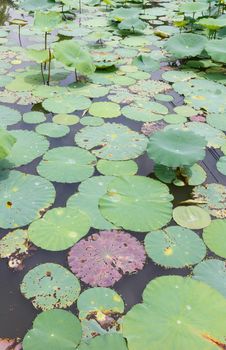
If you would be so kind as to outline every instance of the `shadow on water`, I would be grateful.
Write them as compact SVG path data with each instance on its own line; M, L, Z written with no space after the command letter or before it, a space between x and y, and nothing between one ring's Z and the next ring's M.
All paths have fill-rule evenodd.
M36 249L25 261L25 268L21 271L14 272L8 268L6 260L0 259L0 279L1 283L0 292L0 337L23 337L29 328L31 328L32 322L38 312L35 310L30 301L26 300L20 293L20 285L25 274L34 267L42 263L51 262L58 263L68 268L67 259L67 255L68 251L56 252L51 252L40 249ZM158 276L174 274L184 276L191 274L191 268L175 269L166 269L155 264L148 257L143 270L135 274L124 277L112 287L121 294L126 304L126 311L130 309L133 305L140 302L142 298L142 293L147 283ZM65 206L68 198L77 191L78 184L66 184L54 183L57 194L53 207ZM83 125L77 124L70 127L70 133L65 137L57 139L50 139L50 148L74 145L74 135ZM146 154L139 157L136 161L139 167L138 175L148 176L152 177L153 167L153 163ZM177 204L181 201L190 198L192 187L180 188L171 185L170 190L175 199L173 203ZM9 19L10 1L0 0L0 26ZM137 122L128 119L122 116L114 120L109 119L108 122L114 122L126 125L134 130L140 131L142 123ZM36 168L41 159L39 158L28 164L17 169L27 173L37 175ZM208 151L207 156L202 164L207 171L215 160L214 156ZM19 129L34 130L36 126L27 124L20 122L8 129ZM167 106L171 111L175 105L182 105L183 99L175 93L173 103L166 103ZM215 174L208 172L208 182L219 182L224 183L223 179L219 178L219 174ZM39 106L22 106L18 108L18 104L16 107L22 113L32 110L39 110ZM143 242L145 234L131 232L139 241ZM160 79L161 70L151 77L154 79ZM64 82L65 85L72 81L70 76ZM52 116L51 113L47 115L47 121L51 121ZM76 313L76 304L69 308ZM86 285L82 284L83 291L89 287ZM0 230L1 236L5 235L6 231ZM95 230L90 230L89 235L95 232ZM94 175L99 175L97 170Z

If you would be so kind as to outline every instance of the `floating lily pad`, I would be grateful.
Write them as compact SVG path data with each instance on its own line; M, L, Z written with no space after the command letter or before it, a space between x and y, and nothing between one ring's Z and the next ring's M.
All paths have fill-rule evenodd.
M66 308L72 305L78 297L80 292L80 284L78 280L72 273L62 266L57 264L49 263L39 265L28 272L23 279L22 283L20 287L21 292L27 299L31 299L33 306L38 309L45 311L55 308Z
M173 218L177 224L183 227L189 228L192 229L200 229L209 226L211 222L211 219L209 213L203 209L197 206L192 205L190 206L180 206L176 207L173 211Z
M226 114L209 114L206 119L208 124L217 129L224 131L226 131Z
M203 50L204 50L207 39L206 37L197 34L187 33L180 33L182 34L177 34L168 39L168 40L165 45L166 50L174 56L175 58L180 59L190 57L194 57L200 55Z
M28 233L29 239L37 246L47 250L54 251L59 251L64 250L70 247L80 239L88 233L90 226L90 220L88 215L84 212L79 209L74 207L75 208L57 208L49 210L41 219L32 223L29 228Z
M89 109L89 113L92 115L96 117L109 118L113 118L117 117L121 115L120 107L121 106L117 104L112 102L94 102Z
M52 181L67 183L74 183L82 181L93 175L96 159L91 153L83 149L76 147L72 147L66 146L52 149L46 153L37 168L38 173L42 176Z
M219 348L218 344L224 344L224 340L226 323L225 317L226 301L223 296L208 285L190 278L185 278L178 276L163 276L155 279L148 284L145 289L143 295L144 303L135 305L127 314L124 318L123 327L123 334L126 338L128 342L128 348L131 350L141 350L157 349L161 348L162 340L164 336L166 350L197 350L204 349L213 350Z
M45 109L46 110L50 112L57 113L72 113L75 111L88 109L91 104L91 100L87 98L82 96L66 95L57 95L57 96L46 99L42 104Z
M82 334L81 326L79 321L77 317L70 312L62 310L48 310L50 311L43 312L37 316L33 323L33 328L27 332L23 341L23 350L31 350L29 349L40 350L46 349L53 350L74 350L80 342Z
M0 200L0 228L15 228L24 226L37 219L41 216L43 210L49 207L54 202L55 196L55 190L53 185L48 181L38 176L31 175L16 171L12 171L8 172L1 172L0 181L1 179Z
M104 119L103 119L99 117L88 116L86 117L81 118L80 123L81 124L85 126L100 126L104 124Z
M156 100L166 102L172 102L174 99L174 97L170 95L164 94L157 94L155 97Z
M220 157L220 158L216 164L218 170L221 174L226 175L226 156L224 156Z
M223 132L212 127L210 125L199 122L190 122L185 124L188 129L197 134L205 138L207 142L207 146L210 147L218 148L222 146L225 142L226 138L225 139L225 135Z
M152 72L156 71L160 69L160 63L152 58L148 55L140 55L135 58L134 57L133 64L134 64L141 70L145 71L146 72Z
M135 175L138 170L138 167L135 161L130 160L126 161L113 161L101 159L97 163L97 170L104 175L120 176L129 175Z
M137 239L126 233L121 231L101 231L98 235L98 233L89 236L87 240L84 239L74 245L70 251L68 258L69 265L74 274L87 284L94 286L106 287L111 286L116 282L121 279L124 274L129 273L134 273L143 268L146 259L144 249Z
M225 262L217 259L209 259L203 261L196 266L193 271L193 278L197 280L201 281L216 289L217 290L226 297L226 271Z
M212 221L210 225L206 228L204 229L203 233L203 237L204 241L208 248L212 251L217 255L221 257L226 258L226 219L217 219Z
M35 111L34 112L30 112L26 113L23 114L23 120L25 123L32 124L38 124L44 122L46 119L45 115L43 114L45 113Z
M171 226L167 228L160 231L154 231L148 234L145 238L145 248L147 253L152 260L158 264L167 267L171 267L178 268L190 265L196 264L204 258L206 254L206 248L203 242L196 233L188 229L183 228L176 226Z
M185 81L189 80L196 77L196 74L194 72L190 71L182 71L184 70L179 71L174 70L172 71L168 71L163 73L162 76L163 79L170 82Z
M23 130L13 130L9 132L14 138L15 136L16 141L10 153L10 155L3 160L0 161L0 168L3 169L18 167L22 165L27 164L39 157L49 149L49 143L47 139L33 131Z
M171 200L174 198L169 193L168 187L156 180L150 179L143 176L126 176L112 180L107 187L107 193L99 200L99 205L101 213L104 217L115 225L132 231L143 232L159 229L168 223L172 216L172 205Z
M36 132L42 135L49 136L47 137L59 138L64 136L68 134L70 131L69 127L65 125L60 125L53 123L45 123L38 125L35 130L37 131Z
M216 217L218 218L222 218L226 217L226 187L223 185L215 183L210 183L212 184L207 184L203 186L199 186L194 188L192 194L194 200L198 202L196 203L198 204L207 210L211 215Z
M19 111L16 110L3 105L0 105L0 121L1 127L5 128L9 125L12 125L18 123L21 119L22 117Z
M98 350L102 349L115 350L127 350L126 342L122 335L116 334L105 334L107 335L98 336L86 342L82 342L78 348L78 350Z
M112 123L106 123L99 127L86 127L76 134L75 141L80 147L85 148L92 151L97 157L110 160L126 160L136 158L142 154L145 150L147 145L147 140L145 136L141 135L125 126L120 124ZM129 143L130 147L127 147ZM94 149L97 147L98 145L98 149Z
M28 235L26 230L22 230L18 229L19 230L12 231L8 233L0 240L0 258L9 258L12 254L16 253L17 255L27 253L29 248Z
M65 114L58 114L54 116L52 120L54 123L62 125L68 125L68 126L76 124L79 122L79 117L75 115Z
M102 216L98 207L99 199L106 193L107 187L109 183L114 178L111 176L95 176L91 178L84 181L80 184L78 189L79 191L70 197L67 203L67 207L78 207L86 212L90 216L91 220L91 226L97 229L110 229L115 227Z

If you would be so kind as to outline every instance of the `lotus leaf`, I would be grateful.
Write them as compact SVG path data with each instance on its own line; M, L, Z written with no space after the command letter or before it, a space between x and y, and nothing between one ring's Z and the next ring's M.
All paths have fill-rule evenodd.
M226 175L226 156L224 156L220 157L220 158L216 165L217 165L217 168L220 173L224 175Z
M21 292L27 299L31 299L33 306L38 309L45 311L55 308L66 308L72 305L78 297L80 290L80 285L78 280L72 273L62 266L57 264L49 263L39 265L28 272L23 279L22 283L20 287Z
M62 21L62 17L61 13L53 11L48 12L36 11L35 13L34 22L34 26L39 29L43 32L50 32L58 26L59 26Z
M18 229L19 230L12 231L8 233L0 240L0 258L8 258L12 255L16 253L16 255L27 253L29 248L28 238L27 231Z
M172 267L177 268L196 264L204 258L206 254L206 248L203 242L196 233L188 229L183 228L176 226L171 226L167 228L160 231L154 231L149 233L145 238L145 248L148 255L153 261L160 265L167 267Z
M66 147L58 147L50 150L44 155L43 159L40 163L37 168L38 173L42 176L52 181L60 182L65 183L74 183L82 181L93 175L96 159L91 153L83 149L76 147L64 146Z
M91 101L87 98L82 96L66 95L62 94L64 95L57 95L53 97L51 97L47 99L43 102L43 106L47 111L55 113L71 113L75 111L76 110L83 110L88 109L91 103Z
M205 49L214 61L219 62L226 63L226 38L218 40L211 40L206 44ZM225 21L225 25L226 27L226 23Z
M41 63L45 63L45 62L49 61L49 50L39 50L31 49L27 49L27 53L29 58L34 61L41 64Z
M101 173L105 175L119 176L130 175L135 175L138 170L138 167L135 161L131 160L125 161L113 161L101 159L97 163L97 170Z
M159 164L174 168L186 166L190 166L200 160L204 159L205 153L206 140L202 137L198 135L193 132L184 130L176 129L165 129L155 133L150 137L147 152L148 152L148 156L158 164Z
M226 234L226 219L217 219L212 221L210 225L206 228L204 229L203 233L203 237L204 241L208 248L212 251L217 255L221 257L226 258L226 238L225 240Z
M218 345L224 343L226 322L225 318L226 300L222 295L204 283L189 278L185 278L178 276L163 276L155 279L148 284L145 289L143 295L143 303L135 305L127 314L124 319L123 326L123 335L127 338L129 350L147 350L159 350L162 345L162 340L164 337L165 345L165 350L198 350L202 349L211 350L215 350L220 349Z
M75 137L75 141L80 147L85 148L92 151L97 157L110 160L126 160L136 158L141 155L145 151L147 144L147 140L145 136L141 135L125 126L120 124L112 123L105 123L104 125L97 127L86 127L82 129L77 133ZM127 147L129 143L130 147ZM98 146L98 149L95 148Z
M134 57L133 64L134 64L141 70L145 71L146 72L152 72L156 71L160 69L160 65L158 61L155 60L148 55L140 55L135 58Z
M147 26L146 22L143 21L136 16L132 17L126 18L124 20L119 23L118 27L120 30L124 30L129 31L134 33L135 32L139 32L144 30Z
M111 181L107 187L107 192L99 201L100 212L104 217L115 225L132 231L143 232L159 229L168 223L172 217L172 207L171 200L174 198L169 193L168 187L156 180L150 179L143 176L124 176Z
M115 334L105 334L107 335L98 336L86 342L82 342L78 348L78 350L99 350L103 349L114 350L127 350L127 348L125 340L122 336L123 335Z
M190 206L180 206L176 207L173 211L173 218L176 223L181 226L186 228L195 229L200 229L209 226L211 222L211 220L210 216L207 211L197 206L192 205Z
M208 259L203 261L196 266L193 271L193 278L200 281L204 282L217 290L226 297L226 271L225 262L217 259Z
M31 175L16 171L12 171L8 172L1 172L0 179L1 183L0 196L0 228L15 228L24 226L37 219L42 215L42 211L50 206L54 202L55 196L55 190L53 185L48 181L38 176Z
M82 334L81 326L79 321L77 317L70 312L56 309L43 312L37 316L33 323L33 328L29 331L27 333L23 341L23 350L41 350L45 349L52 350L74 350L80 342Z
M88 233L90 226L90 220L88 215L84 212L79 209L74 207L75 208L55 208L50 210L39 220L32 223L29 228L28 233L29 239L37 246L47 250L54 251L59 251L64 250L70 247L80 239Z
M223 145L226 139L225 135L223 132L212 127L210 125L199 122L190 122L185 124L186 128L191 131L205 138L207 143L207 146L210 147L218 148ZM211 96L211 99L213 99L213 96Z
M117 117L121 115L120 107L118 104L111 102L94 102L89 109L89 113L94 116L96 117L109 118L113 118Z
M80 123L81 124L85 126L100 126L104 124L104 119L99 117L88 116L86 117L81 118Z
M33 112L28 112L23 114L23 120L25 123L32 124L37 124L45 121L46 119L45 115L44 114L44 113L36 111L31 111Z
M70 128L68 126L64 125L60 125L53 123L43 123L39 125L35 128L36 132L42 135L55 138L60 138L66 135L70 132Z
M3 105L0 105L0 119L1 127L5 128L6 127L9 125L12 125L17 123L20 121L22 117L20 113L16 110Z
M65 114L58 114L53 117L53 122L60 125L68 125L68 126L77 124L79 121L79 117L75 115Z
M220 130L225 131L226 131L226 113L222 114L208 114L207 119L206 119L208 124L213 127Z
M37 1L38 0L21 0L20 2L20 6L27 11L33 11L38 9L42 9L43 10L48 9L54 6L55 5L55 1L53 0L39 0L38 4Z
M91 226L97 229L110 229L114 227L111 223L106 220L101 214L98 205L99 199L106 193L107 187L109 183L114 178L111 176L93 176L93 177L84 181L80 184L78 189L79 191L70 197L67 203L67 207L78 207L83 210L88 214L91 219Z
M181 5L179 9L182 12L191 13L202 12L207 10L208 9L208 5L207 2L196 1L194 2L186 2Z
M13 147L16 142L16 138L10 133L5 130L0 128L0 160L4 159L5 158L10 154Z
M200 55L204 49L207 41L207 39L203 36L197 34L187 33L181 33L183 34L178 34L173 36L169 38L165 45L166 50L176 58L181 59L189 57L194 57Z
M111 286L122 278L125 273L135 273L143 268L146 258L144 248L138 240L129 234L122 231L101 231L100 233L96 233L88 237L87 240L83 239L72 247L69 253L68 260L72 272L84 282L92 286L97 286L106 287Z

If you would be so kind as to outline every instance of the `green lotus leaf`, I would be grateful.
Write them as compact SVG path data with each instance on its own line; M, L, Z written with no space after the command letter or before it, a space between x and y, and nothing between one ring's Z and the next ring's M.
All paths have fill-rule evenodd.
M39 157L48 150L49 146L48 140L44 137L38 134L33 131L23 130L13 130L10 132L12 136L16 141L12 147L10 154L3 160L0 161L0 169L4 169L16 167L29 163L35 159Z
M119 23L118 27L120 30L124 30L129 31L134 33L135 32L139 32L144 30L147 26L146 22L143 21L136 16L132 17L126 18L124 20Z
M172 214L172 205L171 200L174 198L169 193L168 187L156 180L150 179L143 176L124 176L111 181L107 188L107 193L99 200L99 206L101 214L109 221L115 225L132 231L145 232L158 229L164 226L171 220Z
M90 75L94 73L95 69L92 59L88 52L81 48L80 45L73 40L65 40L59 42L55 44L53 49L54 53L54 57L68 67L71 67L75 69L81 74L88 75Z
M222 131L218 130L211 126L207 124L199 122L189 122L185 124L186 128L194 133L203 137L206 139L207 145L209 147L219 148L220 147L224 144L226 139L225 135ZM213 100L214 98L211 93L211 95Z
M135 175L138 170L138 167L135 161L131 160L125 161L113 161L102 159L97 162L97 170L104 175L118 176L131 175Z
M226 241L225 236L226 238L226 219L217 219L212 221L210 225L204 229L203 233L203 237L204 241L208 248L212 251L217 255L221 257L226 258Z
M183 34L178 34L173 36L169 38L165 45L166 50L176 58L181 59L189 57L194 57L200 55L201 53L204 49L207 41L206 37L197 34L187 33L181 33Z
M48 181L38 176L31 175L16 171L12 171L8 172L1 172L0 177L1 184L0 193L0 228L15 228L24 226L37 219L42 215L42 211L50 206L54 202L55 196L55 190L53 185Z
M176 223L181 226L186 228L195 229L200 229L209 226L211 222L211 219L209 213L203 209L197 206L191 205L189 206L180 206L176 207L173 211L173 218Z
M142 54L144 55L140 55L135 58L134 57L133 64L135 65L141 70L147 72L154 72L160 69L160 63L152 58L148 55Z
M44 63L48 61L49 61L49 50L39 50L31 49L27 49L26 52L29 58L34 61L38 63Z
M75 142L81 147L89 150L98 157L101 158L111 160L126 160L136 158L142 154L146 149L147 144L147 140L145 136L141 135L125 126L120 124L112 123L105 123L104 125L96 127L86 127L80 130L75 136Z
M226 63L226 38L218 40L211 40L206 43L205 48L205 49L214 61L219 62ZM226 22L225 25L226 27Z
M203 242L196 233L188 229L182 228L178 226L171 226L167 228L160 231L154 231L149 233L145 238L145 248L148 255L154 262L160 265L167 267L171 267L178 268L186 266L193 265L198 263L205 257L206 253L206 248Z
M52 350L74 350L80 342L82 334L81 326L79 321L77 317L70 312L56 309L43 312L37 316L33 323L33 328L27 332L23 341L23 350L41 350L45 349Z
M115 227L102 216L98 207L98 203L100 198L106 193L108 184L113 180L113 176L93 176L93 177L84 181L79 185L78 192L73 195L68 199L67 206L70 207L77 207L84 211L88 214L91 219L91 226L97 229L106 230L114 228Z
M181 5L179 8L180 12L190 13L201 12L206 11L208 8L208 3L199 1L194 1L196 2L186 2L182 4Z
M219 30L221 28L226 26L226 21L222 19L218 18L202 18L196 22L198 24L205 28L210 29L208 30L214 31Z
M126 19L127 19L138 15L139 10L135 8L127 8L122 7L115 9L112 12L111 10L110 19L116 22L121 22Z
M23 279L22 283L20 286L21 293L28 299L31 299L33 306L38 309L45 311L55 308L66 308L72 305L78 297L80 292L80 284L77 278L68 270L62 266L57 264L50 263L46 263L37 266L28 272Z
M200 206L206 209L211 215L216 217L218 218L222 218L226 217L226 187L223 185L216 183L210 183L212 184L207 184L203 186L198 186L194 188L192 192L192 196L199 206Z
M109 118L115 118L121 115L120 105L116 104L118 103L108 102L94 102L89 109L89 113L94 116L96 117Z
M18 123L21 119L22 117L20 113L16 110L3 105L0 105L0 120L1 126L2 128L6 128L8 125L12 125Z
M45 115L44 114L44 113L36 111L33 111L25 113L23 115L23 121L28 124L38 124L44 122L46 119Z
M213 114L208 114L207 118L206 120L209 125L215 128L226 132L226 113L218 113L220 114L215 113Z
M115 334L105 334L107 335L98 336L86 342L82 342L78 348L78 350L99 350L103 349L114 350L127 350L127 348L125 340L122 336L123 335Z
M90 221L89 217L86 213L75 207L71 208L57 208L49 210L42 218L34 222L29 226L28 235L30 240L37 246L43 249L53 251L59 251L67 249L73 245L84 236L86 235L89 230L90 226Z
M0 241L0 258L8 258L12 255L14 254L18 255L22 254L27 253L29 248L28 237L27 231L25 230L17 229L19 230L12 231L6 234Z
M37 4L37 0L20 0L19 4L24 10L29 11L34 11L38 9L45 10L46 10L54 6L55 5L55 1L53 0L39 0Z
M53 97L47 98L42 104L45 109L50 112L57 113L71 113L77 110L83 110L88 109L91 103L90 99L87 98L83 96L79 96L60 94L62 95L57 95Z
M43 123L39 125L35 128L36 132L42 135L55 138L60 138L66 135L70 132L70 128L68 126L64 125L60 125L53 123Z
M202 137L190 131L170 128L172 129L162 130L155 133L149 138L149 142L147 150L149 158L153 160L158 164L159 164L174 168L186 166L190 166L194 164L198 161L204 159L205 153L206 140Z
M135 305L127 314L124 318L123 325L123 334L127 340L129 350L159 350L162 346L162 339L164 339L164 346L165 350L198 350L202 349L209 350L215 350L219 349L219 344L225 344L225 332L226 322L225 318L226 300L222 295L208 285L190 278L185 278L178 276L163 276L155 279L148 284L145 289L143 295L143 303Z
M220 157L216 165L217 165L217 168L218 170L221 174L226 175L226 156L221 156L223 157Z
M34 20L34 27L38 28L39 29L43 32L47 32L46 33L50 32L54 29L59 26L62 21L62 14L58 12L52 11L49 12L35 11Z
M66 147L59 147L49 150L44 156L42 160L39 164L37 168L38 173L42 176L52 181L60 182L65 183L73 183L80 182L87 179L92 175L94 171L94 167L96 160L95 156L86 150L76 147L64 146Z
M77 124L79 121L79 117L75 115L65 114L58 114L54 116L52 120L55 123L61 125L66 125L68 126Z
M195 267L193 271L193 278L197 280L201 281L205 283L219 291L225 298L226 296L226 273L225 262L217 259L208 259L203 261L196 266Z
M0 160L6 158L11 152L13 146L16 142L16 139L12 134L1 128L0 129Z
M88 117L84 117L80 119L80 124L84 125L85 126L100 126L104 124L104 119L99 117L87 116Z

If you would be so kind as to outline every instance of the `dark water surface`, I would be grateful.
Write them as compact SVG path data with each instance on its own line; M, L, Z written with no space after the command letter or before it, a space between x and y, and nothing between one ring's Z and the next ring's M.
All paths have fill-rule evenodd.
M67 251L57 252L53 252L37 249L30 257L25 260L25 268L21 271L14 272L8 268L6 259L0 259L0 337L8 337L13 338L18 337L22 338L31 326L33 320L38 312L34 308L29 300L27 300L21 295L19 287L25 274L34 267L42 263L50 262L59 263L67 268ZM133 275L126 276L112 287L123 296L126 306L126 312L133 305L141 301L141 295L147 283L151 280L158 276L173 274L185 276L191 274L191 269L187 268L179 269L166 269L156 265L148 258L143 270ZM217 172L215 164L219 156L216 150L207 151L207 155L202 165L208 176L207 182L215 182L224 183L224 177ZM77 191L78 184L64 184L54 183L57 194L54 207L65 206L67 199ZM74 145L74 134L83 126L78 124L70 127L71 133L60 139L53 139L49 138L50 144L50 148L69 145ZM149 176L153 169L153 164L147 156L144 155L135 160L139 167L138 175ZM191 187L184 188L171 186L171 191L175 198L175 204L190 197ZM10 1L0 0L0 26L6 21L13 12L10 8ZM107 120L127 125L133 129L140 131L142 123L136 122L123 117L112 120ZM41 158L17 169L36 176L36 167ZM174 103L166 103L167 107L172 110L175 105L182 105L183 99L174 92ZM10 129L23 129L32 130L36 127L19 121L18 124L8 128ZM32 106L28 106L8 105L19 110L23 113L30 111ZM142 242L145 236L141 233L132 233ZM152 78L157 79L160 77L161 71L155 74ZM76 306L74 305L69 309L76 313ZM3 230L0 230L1 236L7 232ZM66 85L71 78L70 76L65 82ZM88 286L82 285L83 290ZM95 230L91 230L89 234L95 232ZM51 114L49 114L49 120L51 120ZM96 171L95 175L100 174Z

